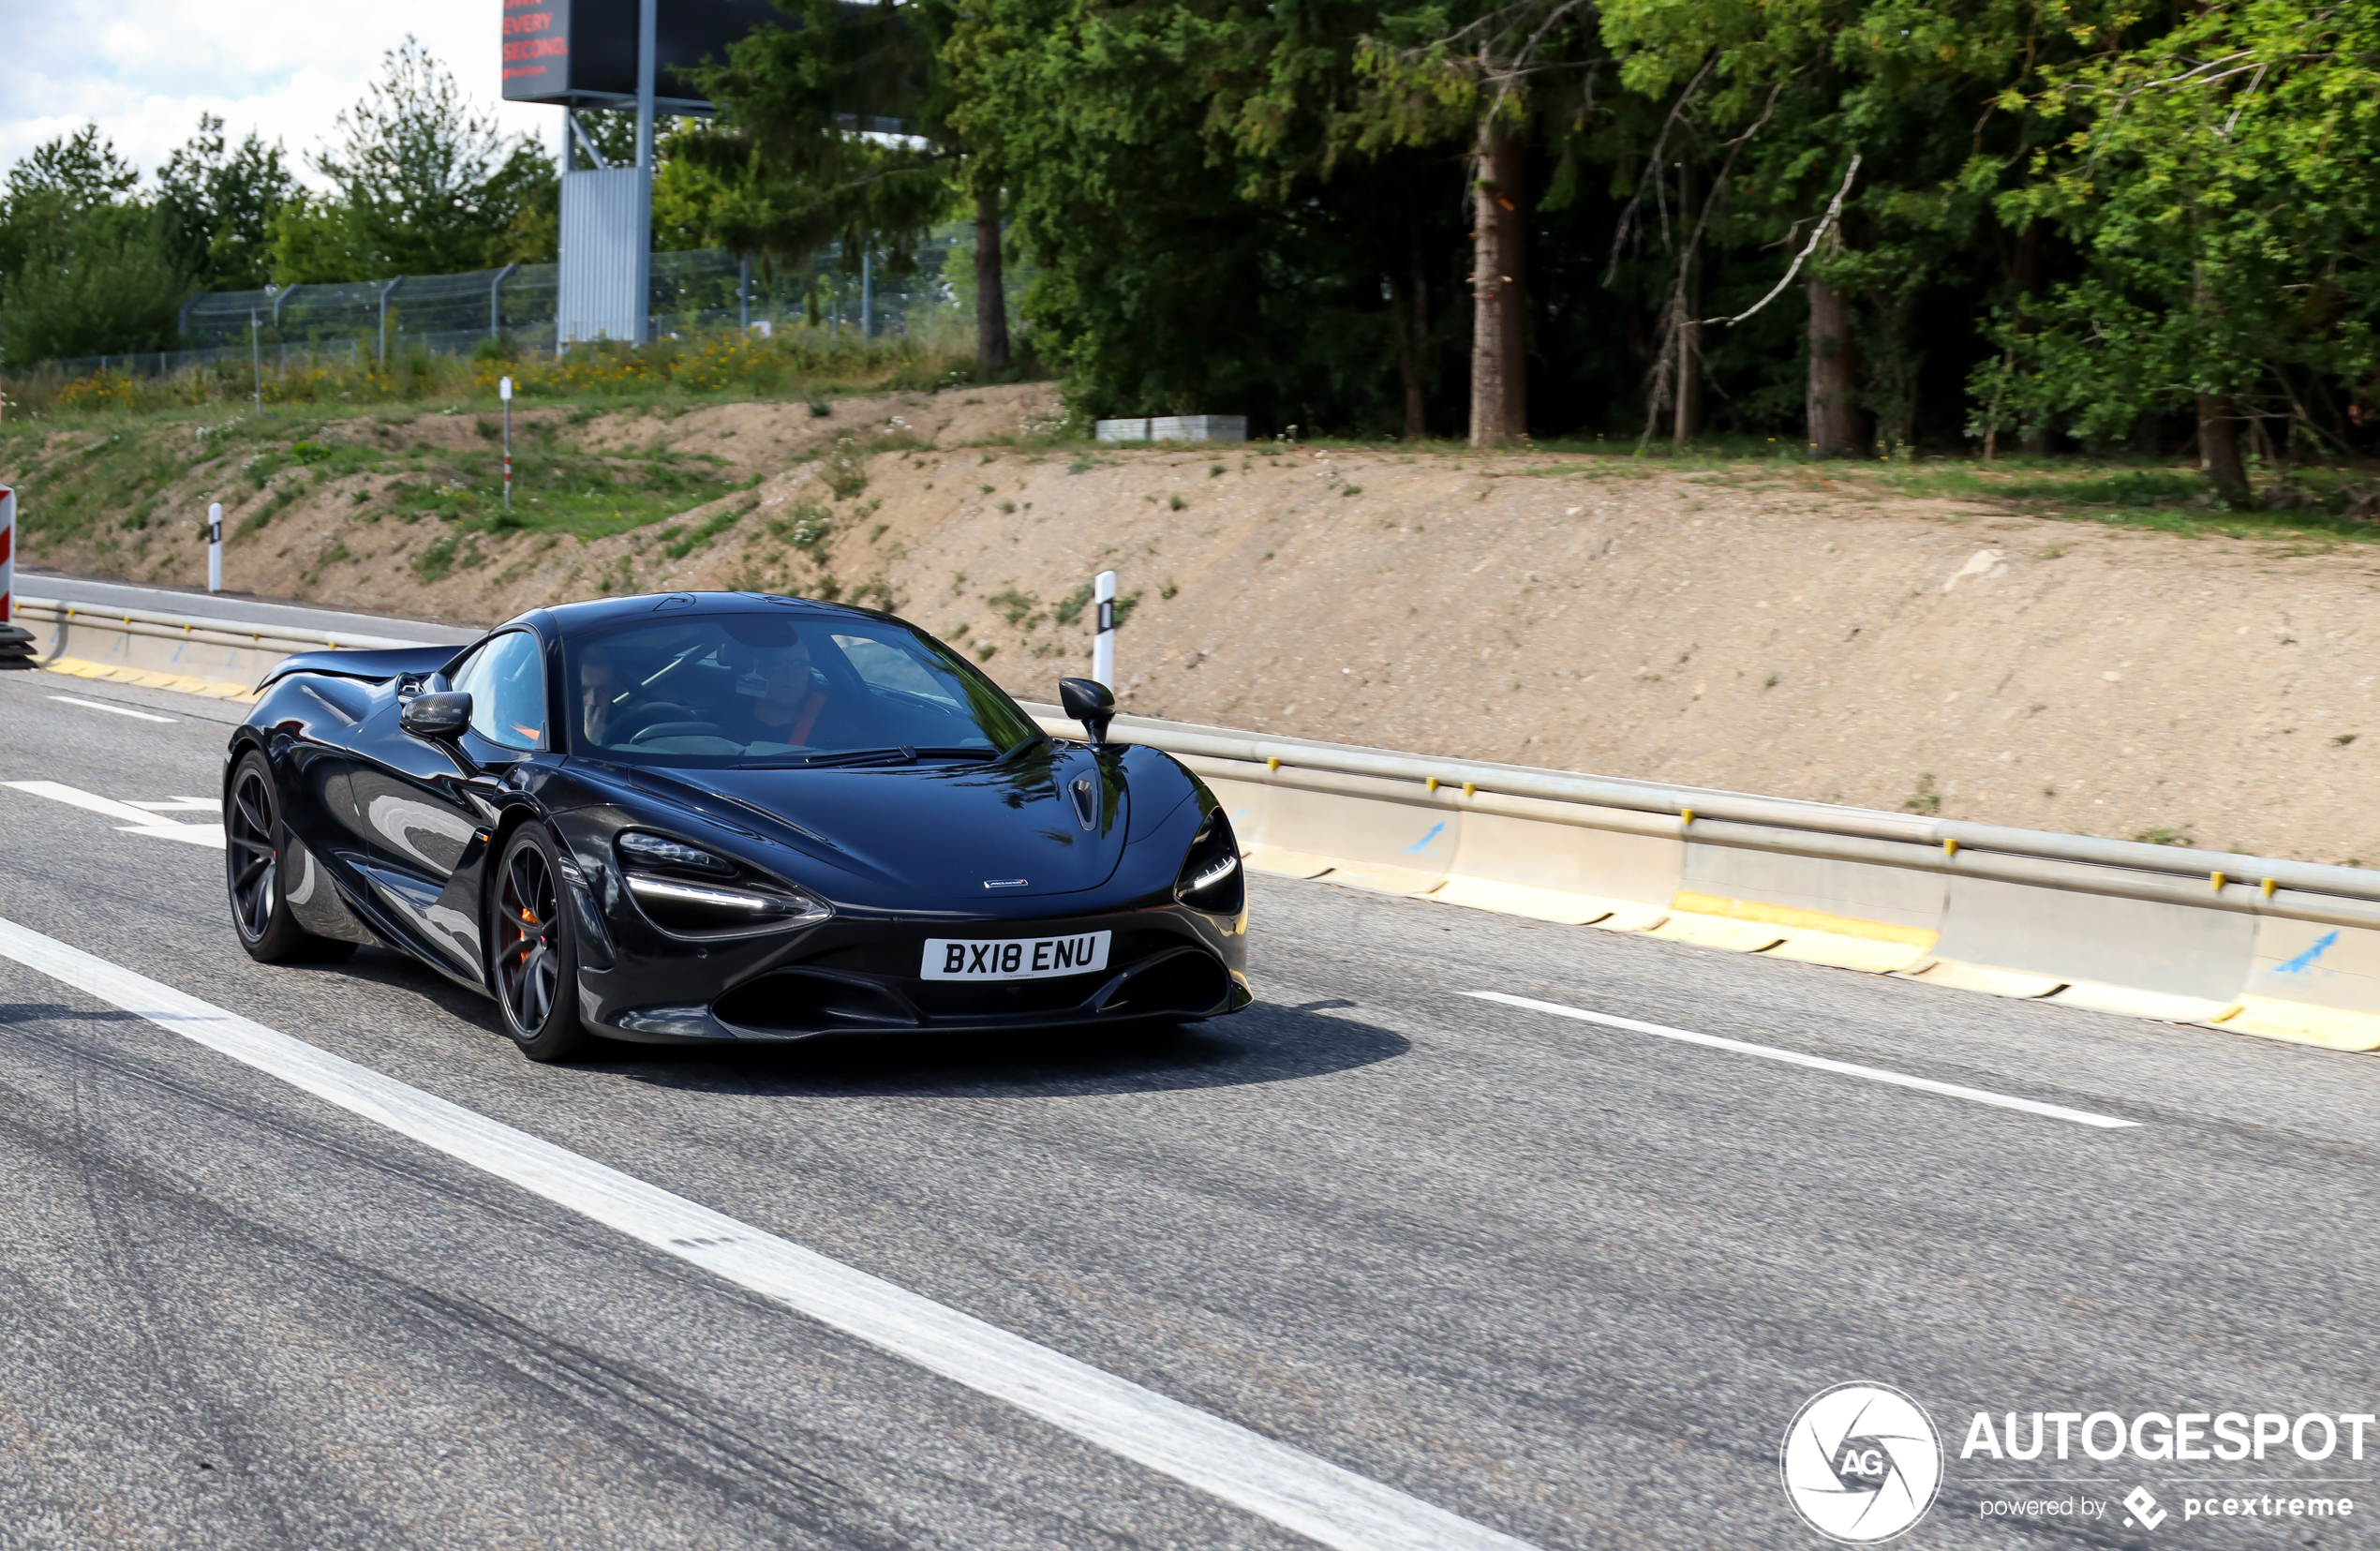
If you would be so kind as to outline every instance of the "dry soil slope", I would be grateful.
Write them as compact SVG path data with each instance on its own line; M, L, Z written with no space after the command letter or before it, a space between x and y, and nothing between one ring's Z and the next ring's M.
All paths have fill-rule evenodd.
M1053 678L1087 662L1088 619L1062 625L1052 608L1104 566L1139 599L1119 641L1120 691L1134 711L1313 737L1734 788L2107 835L2166 831L2213 845L2328 860L2380 858L2380 800L2371 782L2380 725L2370 629L2376 558L2354 546L2323 555L2015 516L1980 503L1898 500L1804 471L1731 477L1648 471L1624 459L1299 449L1185 450L960 445L1040 425L1055 411L1044 389L1006 389L842 406L829 428L798 406L704 410L665 424L625 417L601 433L734 448L764 477L735 527L678 560L666 559L655 529L589 544L494 540L485 565L426 588L393 559L293 571L342 534L335 500L305 513L304 535L234 576L254 589L482 619L594 588L745 585L866 595L967 645L1013 691L1049 697ZM874 454L862 488L838 499L802 454L855 428L934 439L934 447ZM832 536L806 549L793 543L821 513Z

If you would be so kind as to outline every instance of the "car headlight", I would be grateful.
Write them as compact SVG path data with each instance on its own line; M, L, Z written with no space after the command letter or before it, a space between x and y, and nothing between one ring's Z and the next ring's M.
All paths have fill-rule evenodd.
M831 908L811 894L696 845L650 831L628 829L614 839L622 878L639 909L654 925L675 937L702 939L742 936L798 928L830 917Z
M1175 884L1176 899L1197 909L1218 915L1238 916L1244 906L1244 876L1235 834L1220 807L1212 813L1191 845Z
M727 885L698 883L630 871L626 875L627 887L644 914L664 932L682 937L707 938L740 936L790 929L827 918L832 913L829 906L801 889L784 887L765 889L746 884Z
M736 871L732 863L691 844L653 833L631 829L619 833L615 843L624 859L632 865L680 868L727 876Z

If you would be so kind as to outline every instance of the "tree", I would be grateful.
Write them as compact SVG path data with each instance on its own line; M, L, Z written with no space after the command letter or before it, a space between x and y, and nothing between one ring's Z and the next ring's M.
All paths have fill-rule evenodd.
M726 62L696 73L721 111L713 127L680 137L680 155L717 181L707 222L717 238L733 250L801 268L828 245L840 242L847 268L863 253L882 254L889 270L907 269L927 229L953 207L959 154L938 83L936 37L948 13L936 0L897 6L890 0L787 0L796 26L762 28L730 46ZM979 330L978 358L985 365L1005 365L1004 314L998 327ZM996 202L992 262L997 263Z
M2200 470L2222 500L2251 501L2245 443L2268 458L2352 446L2369 414L2380 301L2380 173L2368 152L2380 131L2380 10L2291 0L2229 0L2192 8L2143 38L2109 31L2090 55L2055 72L2029 104L2038 115L2078 126L2035 160L2036 178L2001 200L2008 219L2051 221L2080 249L2082 273L2052 288L2031 330L2004 318L2005 396L2033 411L2065 418L2077 435L2102 443L2129 436L2143 415L2178 406L2194 417ZM1992 384L1979 372L1978 397Z
M276 278L286 284L464 272L503 261L516 241L515 223L523 211L550 197L557 173L550 157L528 136L508 140L470 106L447 70L411 38L386 54L384 77L337 119L338 142L308 158L336 192L330 198L289 201L275 228Z
M245 290L265 287L272 275L272 221L298 187L278 144L267 147L252 130L235 150L227 148L222 119L202 113L195 136L173 153L158 174L158 207L171 234L177 261L208 290Z
M177 261L157 210L137 196L138 175L94 125L39 146L11 169L0 212L0 353L15 362L164 348L173 343L177 311L192 287L188 272Z
M1572 148L1586 113L1584 96L1574 89L1599 49L1586 0L1518 0L1451 7L1431 0L1421 8L1383 17L1380 33L1365 41L1359 57L1376 84L1363 145L1427 145L1457 135L1469 142L1469 195L1473 254L1469 276L1473 310L1469 438L1475 447L1517 443L1527 436L1527 239L1534 200L1528 167L1531 143L1561 125ZM1563 204L1572 196L1574 169L1564 164L1553 181L1552 205Z
M1946 294L2016 291L2018 249L2000 225L1995 198L2021 182L2031 156L2058 131L2010 106L2047 64L2075 52L2075 37L2103 26L2114 5L2075 0L2049 27L2031 0L1607 0L1601 23L1630 93L1673 97L1713 167L1707 200L1721 210L1710 228L1720 244L1746 258L1766 251L1772 258L1737 267L1753 289L1722 315L1725 334L1783 295L1776 282L1790 274L1805 306L1800 398L1807 444L1814 456L1847 456L1914 442L1933 352L1972 347L1973 330ZM1943 327L1920 326L1930 312Z

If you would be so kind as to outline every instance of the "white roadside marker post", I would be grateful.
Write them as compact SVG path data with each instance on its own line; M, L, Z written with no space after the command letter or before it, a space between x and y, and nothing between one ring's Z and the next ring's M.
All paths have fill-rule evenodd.
M1116 626L1114 606L1117 580L1114 571L1105 571L1097 574L1094 581L1094 599L1096 610L1092 678L1113 691L1114 685L1114 634Z
M208 556L207 589L211 593L222 592L222 518L223 509L220 503L210 503L207 528Z
M503 495L505 507L509 511L513 504L513 463L511 446L511 417L510 407L513 396L513 380L508 375L499 379L499 395L502 405L503 439Z

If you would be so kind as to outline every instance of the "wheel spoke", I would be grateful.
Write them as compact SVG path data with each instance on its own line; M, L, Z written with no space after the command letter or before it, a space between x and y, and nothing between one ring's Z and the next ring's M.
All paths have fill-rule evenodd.
M249 916L252 934L260 936L269 925L274 895L275 870L271 861L264 863L262 874L253 890L249 906Z
M232 887L245 893L260 874L269 872L274 863L268 850L265 855L245 864L234 879Z

